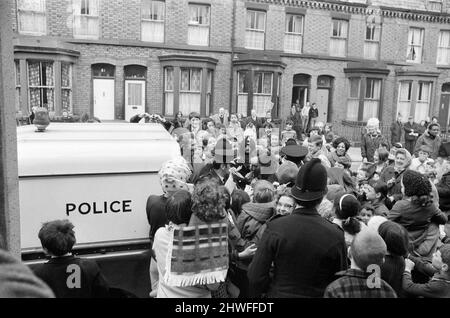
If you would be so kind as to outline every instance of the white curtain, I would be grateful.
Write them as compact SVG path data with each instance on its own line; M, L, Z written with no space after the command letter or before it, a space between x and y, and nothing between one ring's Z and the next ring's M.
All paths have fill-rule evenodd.
M438 47L437 58L437 64L443 65L447 65L450 64L450 31L441 31L439 37Z
M284 43L284 50L287 52L297 53L301 53L302 51L302 36L297 34L291 34L287 33L285 34Z
M417 102L416 105L414 119L415 117L415 122L419 122L418 123L422 120L425 120L426 118L429 114L429 103L427 102Z
M179 106L179 110L184 114L188 114L195 111L200 113L200 108L201 96L200 92L196 93L188 92L180 92Z
M74 30L73 31L74 36L94 38L98 38L99 34L99 28L98 5L98 0L74 0L73 3Z
M158 21L145 21L143 20L141 24L141 37L142 41L154 42L163 43L164 41L164 22Z
M378 57L379 46L379 42L366 41L364 45L364 57L367 59L377 59Z
M248 94L239 94L238 97L238 105L237 112L243 114L243 116L248 116Z
M207 46L209 45L209 26L192 25L188 25L188 44L192 45Z
M253 107L256 111L258 117L265 117L267 111L271 110L272 108L271 96L254 94L253 97Z
M98 16L78 15L80 16L74 16L74 36L89 37L97 38L99 33L99 23Z
M265 37L264 31L263 31L246 30L246 48L264 50L264 35Z
M348 99L347 108L347 120L356 121L358 120L359 100L359 99Z
M21 32L25 32L37 34L46 34L46 21L45 4L45 0L18 0L19 18L19 27Z
M335 56L341 57L345 57L346 55L346 39L331 38L330 41L330 55Z
M364 103L363 117L363 121L367 121L370 118L374 118L372 117L378 118L378 113L379 101L377 100L365 100Z
M419 122L427 117L429 113L430 99L430 94L431 84L429 83L419 83L417 100L414 117L416 122ZM420 90L420 85L422 85L422 90Z
M165 95L165 114L169 116L174 115L174 93L172 92L166 92Z
M397 107L397 113L401 114L402 118L407 118L410 114L411 107L410 92L410 83L408 82L402 82L401 84L400 82L399 95L399 99Z
M407 58L408 60L416 62L416 63L420 63L422 59L422 53L423 33L423 29L415 28L410 28L408 36L408 47Z

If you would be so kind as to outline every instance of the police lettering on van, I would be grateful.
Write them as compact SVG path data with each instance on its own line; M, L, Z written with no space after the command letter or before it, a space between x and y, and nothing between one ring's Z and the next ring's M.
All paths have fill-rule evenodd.
M132 200L123 200L121 201L114 201L110 202L104 201L103 203L97 202L87 203L89 202L83 202L78 204L74 203L66 203L66 215L69 216L71 212L77 213L84 215L86 215L90 213L95 214L101 214L110 212L114 213L118 213L123 212L123 213L132 212L131 205Z

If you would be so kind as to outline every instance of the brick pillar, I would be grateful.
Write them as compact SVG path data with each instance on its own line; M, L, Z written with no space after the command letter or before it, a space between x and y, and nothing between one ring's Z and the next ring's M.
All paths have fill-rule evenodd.
M114 91L115 97L115 119L125 119L125 110L124 105L125 107L124 96L125 91L124 80L124 70L122 65L116 65L115 70L115 93Z
M27 64L25 59L21 59L19 63L20 63L20 83L21 87L20 90L21 100L20 111L21 109L23 115L27 115L28 116L30 114L28 100L28 85L27 68Z
M18 257L20 257L20 224L18 183L17 172L17 148L15 120L14 85L14 72L12 36L12 12L13 0L0 1L0 45L0 104L5 106L0 107L0 235L3 239L0 243L5 248L10 251Z
M54 93L55 91L55 97L54 101L55 105L54 104L55 115L59 117L62 113L62 109L61 88L61 61L55 61L55 88Z

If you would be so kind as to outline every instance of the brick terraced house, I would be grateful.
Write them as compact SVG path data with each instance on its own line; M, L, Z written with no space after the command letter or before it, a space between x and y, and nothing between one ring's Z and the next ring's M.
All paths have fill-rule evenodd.
M332 122L335 127L360 127L369 117L377 117L388 126L400 112L405 120L410 114L419 122L429 116L438 116L443 126L448 126L450 98L450 0L317 0L78 0L16 0L14 7L14 54L16 69L16 109L27 115L33 106L46 106L56 117L66 113L79 114L86 113L104 120L127 120L137 112L160 113L170 117L180 111L185 115L194 110L207 117L221 107L247 115L253 107L261 115L271 109L274 117L286 118L293 103L317 102L320 121Z

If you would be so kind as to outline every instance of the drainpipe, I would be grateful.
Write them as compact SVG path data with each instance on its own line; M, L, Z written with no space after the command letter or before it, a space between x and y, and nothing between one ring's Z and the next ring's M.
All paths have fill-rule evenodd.
M233 4L232 17L232 21L231 48L231 53L230 74L230 78L229 105L229 114L233 113L233 109L232 111L231 107L233 104L233 78L234 74L233 69L234 71L233 63L235 51L235 46L236 38L235 40L236 20L236 2L239 0L232 0ZM236 107L236 113L237 111L237 105Z

